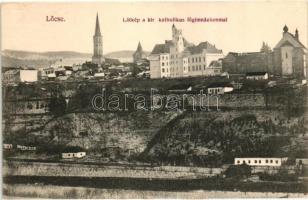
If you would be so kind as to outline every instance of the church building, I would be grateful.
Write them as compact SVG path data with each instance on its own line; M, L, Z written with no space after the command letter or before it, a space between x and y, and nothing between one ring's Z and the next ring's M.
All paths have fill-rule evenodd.
M275 74L283 76L290 76L290 75L298 77L307 77L307 65L308 51L306 47L300 42L299 37L299 32L296 28L294 35L288 31L288 27L285 25L283 29L282 39L278 43L273 49L274 63L275 63L274 68Z
M136 63L142 61L144 58L145 60L147 56L144 52L140 42L139 42L136 50L133 55L133 62Z
M105 62L103 55L103 39L101 34L99 20L98 15L97 13L96 20L95 33L93 37L94 48L92 49L94 50L92 58L92 63L96 64L100 66L101 65Z

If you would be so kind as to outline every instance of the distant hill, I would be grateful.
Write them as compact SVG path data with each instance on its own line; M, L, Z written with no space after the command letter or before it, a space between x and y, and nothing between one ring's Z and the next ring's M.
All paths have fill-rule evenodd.
M66 51L44 52L33 52L29 51L9 50L5 50L1 52L2 62L2 67L19 67L24 66L37 68L49 66L59 62L64 64L68 63L67 61L67 60L72 61L70 63L74 63L74 59L81 60L88 60L91 58L91 54L87 53L83 53L70 51Z
M22 51L14 50L4 50L2 53L2 55L16 58L21 59L47 59L64 58L68 58L91 57L91 54L87 53L83 53L71 51L59 51L41 52Z
M20 67L31 67L38 68L51 65L57 62L55 61L57 60L43 59L21 59L13 57L7 56L1 56L1 65L3 68Z
M124 50L122 51L117 51L105 54L105 57L110 58L117 59L121 62L133 62L133 53L136 51L130 50ZM144 51L148 56L150 53L151 52Z
M90 61L93 54L87 53L83 53L71 51L61 51L39 52L26 51L12 50L5 50L1 52L2 62L2 67L12 67L27 66L37 68L53 65L68 65L76 63L76 64L80 64L86 61ZM130 50L125 50L123 51L117 51L105 54L104 56L107 58L117 59L121 62L133 62L133 55L134 51ZM144 53L149 54L149 51Z

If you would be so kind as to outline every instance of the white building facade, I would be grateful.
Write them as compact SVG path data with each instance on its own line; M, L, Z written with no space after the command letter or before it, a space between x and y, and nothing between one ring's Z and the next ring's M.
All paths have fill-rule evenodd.
M66 153L62 153L62 158L64 159L77 158L81 158L86 156L86 152L64 152Z
M186 41L182 34L182 30L178 29L173 25L172 28L172 40L166 40L164 44L157 44L153 49L149 57L150 63L150 78L174 78L194 76L209 76L216 75L220 74L222 69L220 61L223 57L222 50L217 49L215 46L207 42L202 42L198 45L194 45Z
M258 157L254 158L235 158L234 160L234 164L237 165L246 164L250 166L256 166L273 167L278 167L280 166L287 161L287 158L263 158Z

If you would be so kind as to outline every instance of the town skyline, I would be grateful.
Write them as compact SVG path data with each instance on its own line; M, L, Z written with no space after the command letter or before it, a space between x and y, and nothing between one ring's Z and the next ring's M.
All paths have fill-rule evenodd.
M188 3L180 3L172 7L170 3L165 3L165 8L157 15L160 3L155 3L148 9L135 15L131 14L143 7L146 4L140 3L132 5L120 3L116 5L119 11L123 10L124 12L114 12L110 11L109 7L115 6L116 3L102 3L94 7L86 3L80 3L71 5L61 3L48 5L48 9L45 9L43 4L5 4L6 9L2 12L2 25L3 29L2 38L2 49L7 49L25 51L43 52L50 51L73 51L87 53L93 53L92 38L94 34L95 17L98 12L100 22L101 30L103 37L103 50L105 54L116 51L129 50L136 50L139 40L144 50L151 52L155 44L164 43L165 39L170 39L169 33L173 23L182 30L187 40L195 44L205 41L215 44L218 49L222 49L224 54L231 52L250 52L259 51L263 42L266 42L272 49L282 34L282 29L285 24L289 27L289 32L294 33L297 28L299 31L299 37L303 44L307 44L307 21L299 19L307 18L306 8L308 6L302 2L295 2L293 5L288 2L279 4L262 2L257 4L252 4L240 2L223 4L211 2L205 2L205 7L200 6L202 9ZM186 22L157 22L158 17L171 17L179 15L179 18L194 17L213 17L228 18L227 22L192 23ZM151 17L157 20L155 22L123 22L123 18L129 17L144 18ZM47 16L63 17L65 20L61 22L46 22ZM292 12L296 10L298 15L291 17L282 15L286 12ZM31 37L36 37L35 45L30 45ZM243 10L241 14L232 11L239 8ZM254 17L261 11L260 9L264 10L262 16ZM186 7L188 11L182 14L180 10ZM88 17L76 18L76 13ZM18 21L19 26L17 32L14 25ZM273 8L276 8L271 12L267 12ZM41 29L47 29L42 33ZM228 8L233 10L228 12ZM207 14L202 14L205 10ZM109 22L111 18L113 23Z

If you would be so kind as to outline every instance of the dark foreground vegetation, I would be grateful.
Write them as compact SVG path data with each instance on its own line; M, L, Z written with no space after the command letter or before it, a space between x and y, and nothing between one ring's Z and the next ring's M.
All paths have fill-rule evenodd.
M111 177L101 178L71 177L55 177L33 176L8 176L3 179L4 183L9 184L25 184L48 185L82 187L86 187L110 189L139 190L166 191L180 191L201 190L199 189L208 190L233 191L254 192L274 192L297 193L307 193L308 191L307 183L291 182L246 182L231 178L225 179L220 177L216 177L201 179L184 179L180 180L160 179L132 178L115 178ZM4 189L4 195L8 195Z

